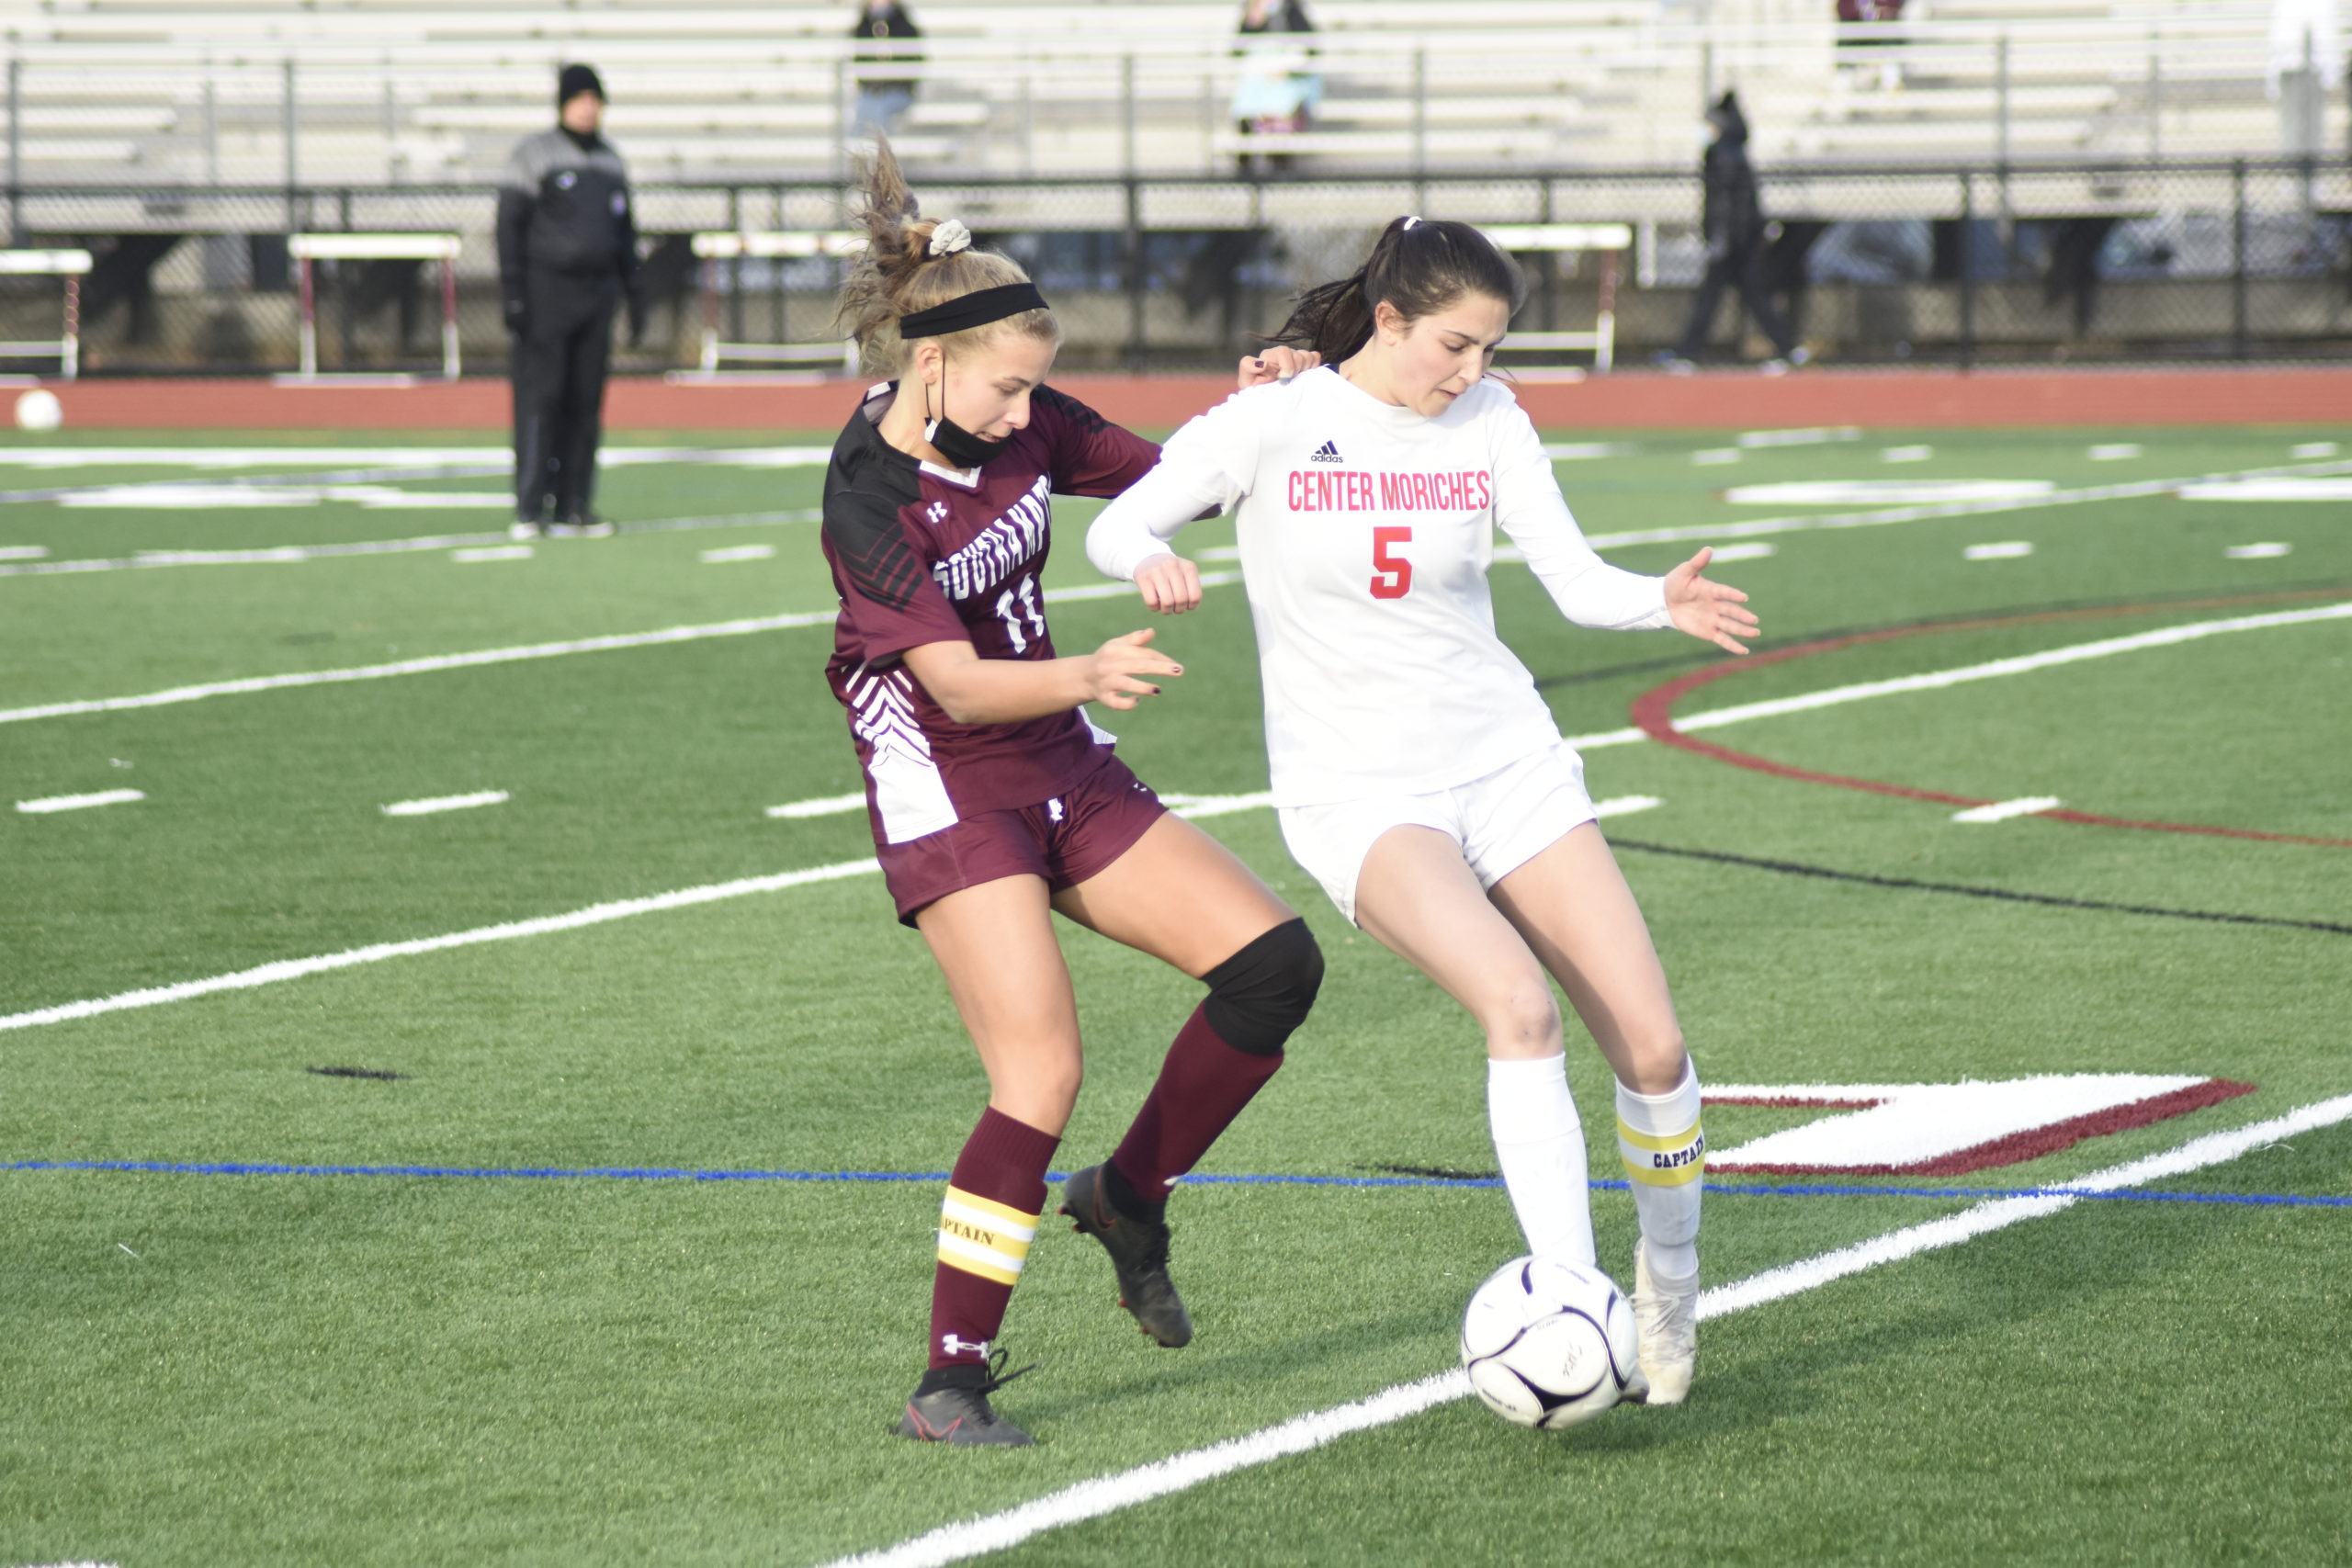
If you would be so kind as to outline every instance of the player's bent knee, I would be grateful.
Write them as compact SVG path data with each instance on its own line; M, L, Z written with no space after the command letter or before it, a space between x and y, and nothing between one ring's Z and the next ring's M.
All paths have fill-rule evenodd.
M1208 1025L1232 1048L1251 1055L1280 1055L1289 1036L1305 1021L1317 995L1325 968L1319 947L1302 918L1295 918L1261 934L1203 976L1211 989L1203 1006Z

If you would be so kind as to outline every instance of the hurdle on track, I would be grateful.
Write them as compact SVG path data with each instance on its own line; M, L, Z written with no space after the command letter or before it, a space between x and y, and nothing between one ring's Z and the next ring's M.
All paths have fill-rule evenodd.
M0 249L0 276L53 276L62 279L63 292L62 336L55 340L0 341L0 359L57 357L60 379L71 382L78 377L82 278L93 268L92 254L84 249Z
M672 374L673 380L739 379L761 373L724 369L724 361L772 367L808 367L810 373L855 375L860 362L854 341L789 344L756 344L721 340L719 322L719 266L749 257L768 260L850 255L864 248L865 237L850 231L718 231L697 232L692 238L693 253L699 258L704 324L696 370Z
M1616 293L1622 253L1633 243L1632 227L1624 223L1484 225L1481 231L1505 252L1600 253L1597 323L1591 332L1512 333L1503 344L1502 352L1522 351L1551 353L1589 350L1594 354L1594 370L1604 375L1612 369ZM1577 367L1532 367L1521 373L1540 378L1549 375L1582 375Z
M460 372L456 263L460 248L459 235L447 233L298 233L288 236L288 254L299 263L300 367L295 375L273 378L282 384L333 382L408 385L416 378L403 374L348 373L322 376L318 367L317 310L314 268L315 261L428 260L439 263L443 320L442 339L442 378L454 383Z

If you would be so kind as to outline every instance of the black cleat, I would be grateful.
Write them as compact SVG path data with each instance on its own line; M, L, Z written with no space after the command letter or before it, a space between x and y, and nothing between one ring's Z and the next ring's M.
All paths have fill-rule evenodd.
M1006 1356L1000 1350L990 1363L951 1366L929 1371L909 1399L896 1435L922 1441L965 1446L1029 1446L1034 1441L1025 1431L995 1414L986 1396L1035 1367L1025 1367L1007 1375L999 1373Z
M1139 1219L1118 1210L1105 1190L1102 1165L1075 1172L1065 1183L1061 1213L1073 1219L1075 1230L1094 1236L1106 1248L1114 1266L1123 1307L1133 1314L1144 1334L1164 1348L1182 1348L1192 1340L1191 1318L1168 1274L1170 1231L1166 1224Z

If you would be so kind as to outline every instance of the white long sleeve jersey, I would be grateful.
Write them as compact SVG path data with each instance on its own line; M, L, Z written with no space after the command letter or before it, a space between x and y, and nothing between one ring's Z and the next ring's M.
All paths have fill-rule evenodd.
M1236 507L1239 550L1260 649L1272 786L1277 805L1294 806L1445 789L1483 776L1557 740L1559 730L1528 671L1496 633L1487 575L1498 525L1518 547L1567 618L1586 626L1645 630L1670 626L1660 580L1605 564L1580 535L1530 420L1504 384L1484 378L1434 419L1379 401L1329 367L1237 393L1174 434L1155 468L1101 513L1088 534L1089 558L1107 576L1128 580L1190 520L1213 508Z

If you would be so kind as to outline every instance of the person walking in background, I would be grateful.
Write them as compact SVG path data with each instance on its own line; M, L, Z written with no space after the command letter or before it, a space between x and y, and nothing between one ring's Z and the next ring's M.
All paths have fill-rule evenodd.
M1310 57L1306 48L1282 40L1280 34L1310 34L1317 30L1300 0L1249 0L1238 30L1244 42L1239 51L1245 62L1237 80L1230 110L1244 137L1266 139L1271 146L1280 138L1306 132L1321 95L1321 76L1307 68ZM1253 172L1253 152L1245 150L1238 156L1238 173L1248 178ZM1267 169L1277 173L1287 166L1287 155L1270 152L1266 156Z
M1702 229L1708 264L1679 344L1661 362L1674 373L1688 373L1707 341L1725 289L1736 287L1756 321L1775 344L1776 356L1763 367L1767 374L1781 374L1811 357L1798 344L1766 288L1761 262L1770 236L1761 210L1757 176L1747 151L1749 130L1734 91L1726 91L1706 115L1715 132L1702 160Z
M605 100L601 80L592 67L572 63L559 74L557 127L526 138L515 147L501 177L496 231L504 318L512 339L516 501L513 537L610 535L613 529L591 510L602 405L616 314L626 301L632 347L642 338L645 318L631 193L621 155L599 134Z
M850 36L871 43L853 56L860 68L853 127L854 135L869 138L894 134L899 121L910 107L920 84L914 78L876 78L864 73L867 62L920 63L924 57L920 50L899 41L921 38L921 30L905 6L893 0L861 0L858 17Z

